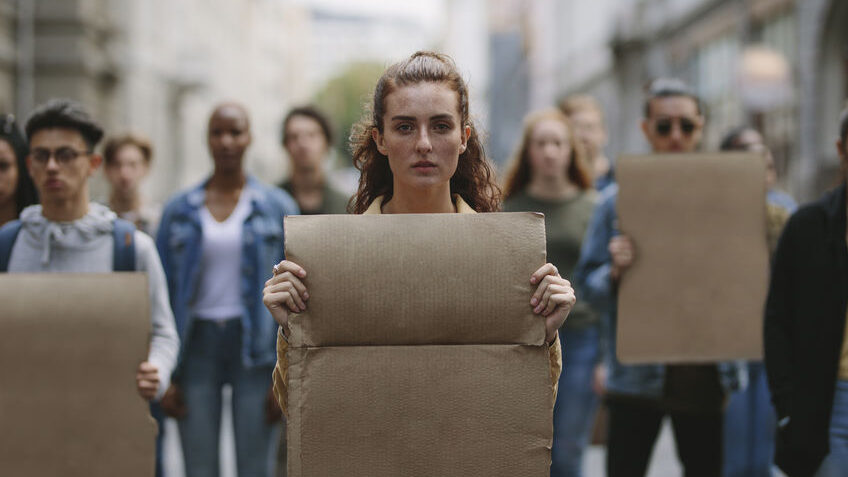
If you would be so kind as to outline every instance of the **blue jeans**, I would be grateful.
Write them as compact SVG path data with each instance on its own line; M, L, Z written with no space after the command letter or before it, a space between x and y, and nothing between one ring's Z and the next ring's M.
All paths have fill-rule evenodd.
M179 421L180 434L184 457L186 477L219 477L219 445L222 404L222 386L228 383L232 386L232 408L238 477L268 477L271 473L270 464L276 442L273 438L275 427L266 421L266 400L272 381L272 367L245 368L241 358L241 343L242 325L240 319L232 319L221 323L197 319L193 324L190 337L185 344L186 348L179 383L183 392L187 411L187 416Z
M829 439L830 451L817 472L815 477L845 477L848 473L848 380L838 380L836 389L829 431Z
M724 419L724 477L771 477L775 448L775 428L776 424L775 413L770 397L765 370L762 362L750 362L748 366L749 376L749 386L742 391L731 393Z
M594 422L595 414L599 400L592 388L593 374L599 355L599 329L594 325L584 329L560 331L560 336L563 352L563 369L558 384L558 393L553 414L553 437L551 477L574 477L582 475L582 460Z

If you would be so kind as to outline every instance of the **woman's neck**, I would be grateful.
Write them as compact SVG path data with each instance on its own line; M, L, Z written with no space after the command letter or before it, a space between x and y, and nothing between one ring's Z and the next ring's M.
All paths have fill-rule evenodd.
M565 177L559 178L538 176L533 178L527 188L528 195L535 198L545 200L558 200L570 198L576 196L579 192L579 188Z
M382 205L382 212L386 214L417 213L454 213L456 210L451 197L449 184L445 184L444 187L412 190L406 189L399 187L395 183L393 195L389 202Z
M224 192L231 192L241 190L244 186L246 182L246 177L243 171L238 171L238 173L222 172L215 170L207 185L207 189L213 189Z

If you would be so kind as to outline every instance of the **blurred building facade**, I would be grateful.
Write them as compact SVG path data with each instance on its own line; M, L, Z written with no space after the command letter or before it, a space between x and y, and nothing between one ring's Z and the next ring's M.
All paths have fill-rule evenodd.
M704 149L716 150L721 137L733 127L748 123L762 130L776 158L782 186L801 199L813 198L838 180L838 159L834 146L837 135L837 119L848 92L848 31L843 26L848 19L848 2L837 0L638 0L617 2L603 0L596 2L566 2L561 15L565 37L558 40L561 47L546 53L555 56L557 91L551 102L573 92L587 92L597 95L605 105L610 131L609 155L648 150L637 125L642 115L643 87L654 77L674 75L690 82L704 100L708 117Z
M151 179L145 185L147 195L160 202L177 189L198 181L212 170L204 136L208 114L218 101L232 100L244 103L252 114L253 144L248 153L248 169L271 183L286 173L278 126L289 107L310 101L319 88L348 64L357 61L393 62L417 49L434 47L433 32L406 18L336 11L297 0L0 0L0 113L12 112L24 122L33 107L52 97L66 97L82 101L105 126L109 134L132 130L151 136L156 149ZM94 196L105 197L105 182L97 179Z
M213 104L226 98L244 102L253 114L254 144L248 154L250 170L272 182L284 174L285 163L278 140L280 121L287 107L305 102L348 63L359 61L393 61L420 48L435 47L452 55L470 83L472 108L483 130L488 132L488 149L495 162L506 163L519 137L523 116L532 109L550 106L569 93L586 92L596 95L605 107L610 131L609 157L648 150L639 130L644 85L654 77L672 75L690 81L705 100L709 117L705 149L715 149L721 136L732 127L746 122L762 129L775 154L784 187L800 198L809 199L834 182L838 164L834 146L838 114L848 92L848 30L841 27L848 21L848 1L831 0L446 0L438 31L397 16L347 10L342 12L299 0L0 0L0 110L25 118L33 106L51 97L64 96L83 101L112 133L130 129L150 135L158 149L147 193L159 201L175 190L201 178L211 169L204 138L206 118Z
M286 106L302 82L292 81L286 46L293 42L287 35L298 31L294 25L289 31L280 25L298 23L285 20L298 17L299 6L281 0L144 0L2 0L0 7L0 109L14 112L23 122L33 107L52 97L66 97L82 101L105 126L108 134L131 130L151 136L156 149L151 179L145 185L148 196L161 201L177 189L201 179L212 170L205 139L206 121L213 105L227 99L244 103L251 113L254 142L248 154L248 165L258 176L279 175L282 169L276 128ZM95 197L105 198L105 186L102 180L95 182Z

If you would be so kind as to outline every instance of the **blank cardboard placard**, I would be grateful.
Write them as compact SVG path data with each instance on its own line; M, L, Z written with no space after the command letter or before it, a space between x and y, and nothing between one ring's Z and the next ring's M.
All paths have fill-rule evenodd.
M149 303L146 273L97 274L43 274L0 274L0 384L0 459L4 475L77 477L150 476L154 471L156 423L149 417L148 406L136 392L135 373L138 364L146 358L150 327Z
M764 159L758 154L735 153L731 154L689 154L621 157L616 172L619 188L617 207L620 232L632 238L636 251L636 260L623 276L619 288L617 335L617 356L622 363L691 363L738 359L758 359L762 357L762 313L767 290L768 257L765 208L766 196Z
M544 343L544 320L532 312L530 275L545 262L544 217L530 213L501 214L447 214L359 216L303 216L286 218L286 257L307 269L308 309L292 318L288 357L288 471L291 476L503 475L544 476L549 474L553 403L548 350Z
M307 346L512 343L542 345L545 331L528 303L533 290L528 278L545 262L545 241L543 215L534 213L497 213L493 214L425 214L292 216L285 218L286 258L304 267L308 275L304 282L310 294L308 310L292 317L292 344Z
M552 396L548 355L545 347L514 345L419 345L405 346L294 348L290 350L289 382L299 382L289 393L290 412L287 424L289 475L294 476L436 476L547 476L549 472L552 431Z

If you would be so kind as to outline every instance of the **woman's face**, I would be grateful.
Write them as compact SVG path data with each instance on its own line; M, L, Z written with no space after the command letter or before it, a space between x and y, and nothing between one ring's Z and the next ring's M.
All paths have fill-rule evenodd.
M533 178L537 177L545 179L558 179L567 177L567 172L571 159L571 145L566 124L554 119L542 119L532 129L530 137L528 151L530 164Z
M18 181L18 176L19 172L14 151L10 144L4 140L0 140L0 204L4 204L10 200L14 200Z
M244 154L251 142L251 137L248 118L244 110L233 105L225 105L217 109L212 115L209 121L208 134L208 145L215 164L216 169L222 172L235 173L241 171Z
M376 130L372 133L380 153L388 157L389 165L393 175L394 186L396 193L400 188L423 189L449 185L449 181L456 171L459 157L465 150L471 127L462 124L458 104L458 94L448 86L442 83L422 82L397 89L385 97L385 113L383 119L383 134Z

